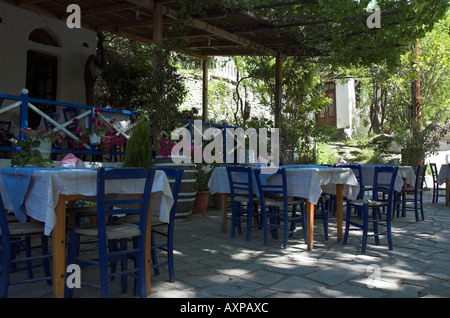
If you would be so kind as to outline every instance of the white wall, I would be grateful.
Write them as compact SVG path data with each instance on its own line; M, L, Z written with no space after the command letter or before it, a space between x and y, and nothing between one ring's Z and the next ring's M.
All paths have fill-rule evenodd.
M88 57L96 52L96 33L85 29L69 29L64 22L4 3L0 1L0 17L2 21L0 25L0 93L15 95L20 95L21 89L25 87L26 79L27 51L32 50L58 57L57 101L86 104L85 95L84 73L85 63ZM28 39L30 33L36 29L42 29L54 37L60 46L56 47L33 42ZM82 43L86 43L89 47L84 47Z
M342 80L337 81L335 90L336 94L336 122L337 128L341 129L343 128L347 136L351 137L352 125L352 115L355 108L355 80L352 78L346 78Z

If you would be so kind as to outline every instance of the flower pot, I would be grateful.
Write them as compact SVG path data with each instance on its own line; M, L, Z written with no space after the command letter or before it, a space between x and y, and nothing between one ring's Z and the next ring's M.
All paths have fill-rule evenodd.
M91 145L99 145L101 144L101 140L100 136L96 134L93 134L89 136L89 140Z
M205 212L207 208L208 204L210 191L209 190L207 191L200 191L196 194L194 202L194 207L195 213L200 214Z
M213 197L214 208L218 210L221 210L222 208L222 193L215 193L211 196ZM227 204L229 204L230 198L230 196L226 196L228 200L227 199Z
M52 150L52 140L40 140L41 143L39 147L35 148L36 149L41 153L41 157L44 159L50 159L50 157Z

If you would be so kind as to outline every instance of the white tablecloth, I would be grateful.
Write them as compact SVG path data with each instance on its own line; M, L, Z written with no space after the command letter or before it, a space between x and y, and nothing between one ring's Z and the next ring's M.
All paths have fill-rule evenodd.
M317 204L322 192L336 194L336 184L344 184L344 196L350 199L356 199L359 189L359 185L357 180L351 169L347 168L315 167L285 166L286 170L287 188L288 195L308 199L309 202ZM212 174L208 184L211 194L218 193L230 193L229 181L225 167L216 167ZM281 184L281 175L267 175L266 180L267 184ZM258 194L256 181L254 181L254 193Z
M60 194L72 195L77 194L85 196L96 196L97 190L96 182L97 170L89 168L50 168L48 169L38 169L33 171L28 189L26 189L25 204L26 214L37 220L45 223L45 234L49 236L56 223L55 209L59 199ZM163 171L156 171L154 182L152 188L152 216L156 216L163 222L169 223L170 210L173 204L173 197L167 177ZM107 185L107 193L117 193L132 194L142 192L143 181L125 180L111 181ZM6 209L12 210L13 205L10 200L6 189L7 185L1 176L1 168L0 171L0 189Z
M440 170L438 176L438 182L439 184L443 184L447 181L445 180L450 178L450 164L443 164L440 168Z

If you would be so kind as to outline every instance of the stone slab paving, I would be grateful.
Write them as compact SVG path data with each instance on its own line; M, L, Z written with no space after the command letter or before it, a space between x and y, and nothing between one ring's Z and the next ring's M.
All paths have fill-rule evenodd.
M159 276L152 275L152 292L149 298L335 298L387 298L450 297L450 208L442 202L433 205L428 191L425 197L425 221L416 222L413 215L395 219L393 223L394 251L389 251L385 237L381 237L381 245L375 246L373 238L369 238L366 254L359 254L361 241L359 233L352 232L346 245L336 241L336 221L333 216L330 221L330 237L328 241L324 240L321 221L316 220L314 250L307 251L301 227L289 241L287 249L281 249L279 240L269 239L269 246L264 246L261 230L254 230L250 241L245 241L245 232L230 239L230 233L222 233L220 229L221 218L219 210L211 209L201 215L195 215L189 220L177 220L175 228L175 268L176 282L169 283L167 270L163 268ZM51 297L51 287L44 284L10 287L10 297ZM75 292L73 297L101 297L97 291L85 287ZM118 282L112 282L112 297L135 297L132 292L121 295ZM92 276L97 272L88 272L81 275Z

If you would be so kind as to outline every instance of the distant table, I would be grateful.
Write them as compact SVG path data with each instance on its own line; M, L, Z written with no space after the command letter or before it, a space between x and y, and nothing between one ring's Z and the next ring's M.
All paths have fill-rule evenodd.
M336 194L337 200L337 239L342 240L343 202L344 195L350 199L356 199L359 191L359 184L352 170L348 168L301 165L296 165L292 166L282 166L286 168L287 190L288 196L293 196L307 199L307 223L308 221L307 245L308 249L313 249L314 211L314 206L318 201L323 191L332 194ZM226 167L216 167L212 174L208 184L211 194L218 193L222 193L222 211L223 215L222 224L222 231L226 231L226 211L227 197L230 192L229 184ZM267 184L277 184L281 183L281 175L271 175L266 178Z
M443 164L440 169L438 177L438 183L441 184L445 183L446 185L446 205L449 206L450 204L450 164Z
M20 218L23 213L45 224L45 235L52 235L53 243L53 289L55 297L63 297L64 293L66 266L65 268L66 215L66 202L96 196L97 188L96 184L97 170L90 168L0 168L0 188L4 201L6 209L11 210ZM156 171L155 177L152 188L151 205L151 213L163 222L169 222L170 210L173 204L173 197L167 177L163 171ZM107 184L107 193L115 193L136 194L143 188L143 181L131 180L124 182L120 180ZM23 193L16 198L16 193L11 193L14 198L9 197L13 183L15 188ZM22 176L20 182L24 182L22 187L17 182L18 177L14 177L14 173ZM149 290L150 276L148 274L147 279L148 292ZM146 262L150 266L150 258ZM19 199L24 202L14 202ZM149 268L146 273L150 273Z

